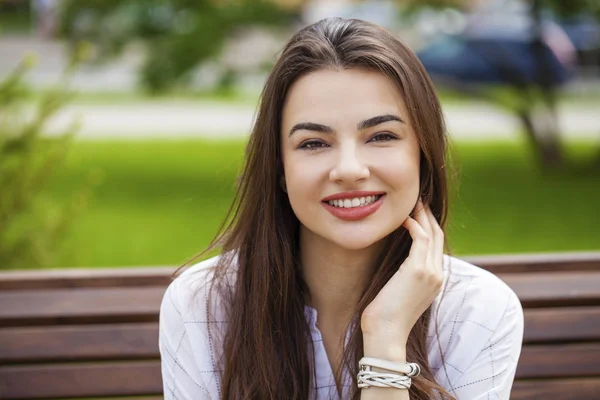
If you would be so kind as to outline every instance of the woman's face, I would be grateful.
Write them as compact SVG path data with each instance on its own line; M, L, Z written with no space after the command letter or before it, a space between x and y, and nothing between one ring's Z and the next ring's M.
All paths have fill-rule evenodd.
M292 208L300 222L303 235L314 235L313 239L324 239L345 248L356 250L366 248L379 241L398 228L414 209L419 193L420 148L411 124L402 95L393 82L381 73L360 69L343 70L319 70L300 77L290 88L283 108L281 138L285 183Z

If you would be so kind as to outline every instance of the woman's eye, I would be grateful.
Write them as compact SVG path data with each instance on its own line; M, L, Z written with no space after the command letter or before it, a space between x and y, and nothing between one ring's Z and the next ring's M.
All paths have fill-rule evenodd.
M398 139L398 137L397 136L393 134L388 132L383 132L385 133L381 133L377 134L370 139L369 142L380 142L394 140Z
M310 141L303 142L299 147L299 149L309 150L313 150L325 147L328 145L324 143L323 142L314 140L310 140Z

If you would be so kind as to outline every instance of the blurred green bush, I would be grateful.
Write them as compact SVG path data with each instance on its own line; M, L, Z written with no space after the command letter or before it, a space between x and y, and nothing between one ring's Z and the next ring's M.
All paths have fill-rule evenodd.
M36 61L33 57L28 57L10 74L0 84L0 269L32 267L49 267L56 266L60 246L70 224L83 206L90 193L90 185L80 186L71 192L70 198L64 198L59 201L50 199L42 193L44 187L51 181L54 174L64 161L75 130L75 126L52 137L41 136L51 117L58 112L70 96L62 84L46 92L35 103L31 103L31 97L23 81L23 77Z

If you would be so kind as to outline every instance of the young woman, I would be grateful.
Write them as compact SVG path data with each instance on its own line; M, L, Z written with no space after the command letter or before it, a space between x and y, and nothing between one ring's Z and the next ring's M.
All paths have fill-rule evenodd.
M334 18L320 21L299 31L284 48L264 88L237 195L226 226L217 239L222 255L191 266L171 283L163 299L160 317L160 346L165 399L453 399L508 399L521 347L523 331L522 307L514 293L499 279L484 270L443 253L448 200L445 161L447 139L441 109L432 84L415 55L386 30L365 21Z

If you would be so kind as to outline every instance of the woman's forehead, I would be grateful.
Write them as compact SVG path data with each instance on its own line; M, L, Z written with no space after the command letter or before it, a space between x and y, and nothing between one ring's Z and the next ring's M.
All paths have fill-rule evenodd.
M394 82L380 72L362 69L356 69L336 70L324 69L312 72L299 78L289 89L282 112L283 119L282 124L284 128L288 125L300 122L312 122L333 124L353 124L376 115L395 114L406 120L406 110L402 96Z

